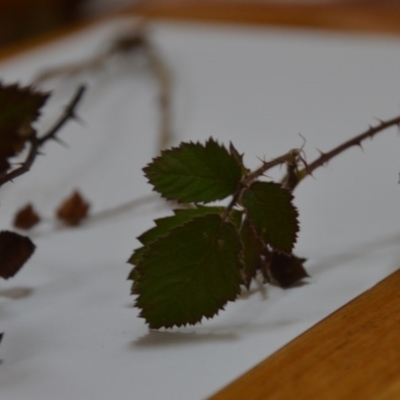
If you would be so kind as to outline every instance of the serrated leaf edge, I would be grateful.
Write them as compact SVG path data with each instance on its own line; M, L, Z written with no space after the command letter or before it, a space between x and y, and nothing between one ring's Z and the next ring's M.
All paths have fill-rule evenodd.
M158 326L151 325L146 319L143 315L143 310L137 305L138 297L135 301L134 306L140 309L139 317L145 319L148 324L150 329L154 329L167 328L193 326L201 323L201 321L205 318L208 320L213 318L217 316L220 311L224 311L226 305L230 302L234 302L237 298L241 291L241 283L239 283L235 298L226 300L225 302L218 306L218 310L211 315L203 315L197 322L175 323L166 325ZM139 262L145 259L144 256L152 251L151 247L157 242L167 235L163 235L153 241L148 245L148 249L144 252ZM175 230L181 229L181 228L197 219L203 218L208 215L201 216L197 216L179 226L173 228L167 233L170 234ZM243 253L243 244L242 247L239 251L238 256L238 263L240 264L239 271L240 272L244 270ZM232 222L226 221L220 221L232 225L235 230L237 231L240 243L242 244L242 241L240 239L240 235L235 226ZM136 271L139 275L140 280L140 268ZM135 269L140 265L138 264ZM136 281L132 282L135 284Z

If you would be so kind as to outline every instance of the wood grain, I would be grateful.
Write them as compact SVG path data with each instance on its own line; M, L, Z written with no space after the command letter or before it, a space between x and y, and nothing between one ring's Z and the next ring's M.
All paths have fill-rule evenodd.
M41 34L5 47L0 47L0 62L3 61L9 60L21 54L47 44L55 42L57 40L61 39L70 35L76 33L80 30L86 29L92 23L98 21L98 19L92 19L94 20L78 22L73 24L68 24L67 26Z
M205 0L147 0L133 7L105 16L85 20L67 26L0 49L0 61L11 58L26 51L67 36L101 20L110 19L117 16L140 16L150 20L159 19L166 19L217 23L285 26L351 32L381 34L398 36L400 32L400 6L379 5L335 4L309 5L295 5L265 4L256 1L248 2L243 1Z
M337 30L370 33L400 34L399 18L400 14L400 5L385 5L377 2L367 5L341 3L290 5L278 2L246 1L200 0L147 0L130 10L135 13L151 19L158 18L180 20L191 20L224 23L242 23L264 25L275 25L330 30Z
M400 271L398 271L333 314L319 323L247 373L210 399L215 400L232 400L236 399L257 400L321 399L326 400L368 399L381 400L400 400Z

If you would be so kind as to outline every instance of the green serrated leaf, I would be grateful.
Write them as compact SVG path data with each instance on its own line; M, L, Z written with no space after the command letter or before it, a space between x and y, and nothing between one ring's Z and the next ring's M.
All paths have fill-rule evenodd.
M126 279L134 281L138 279L139 277L139 273L136 268L133 268L128 276L128 278ZM140 248L143 250L144 252L144 248ZM127 261L130 262L130 261L131 260Z
M140 316L144 318L151 328L171 327L199 323L203 317L210 318L217 314L227 302L235 300L240 290L242 264L241 259L241 242L236 228L230 222L223 222L220 216L215 214L211 214L195 218L184 225L173 229L166 235L161 237L152 243L142 256L137 267L139 274L135 289L139 295L136 301L136 306L141 309Z
M137 265L142 255L145 250L145 246L141 246L143 247L136 248L127 262L130 264L135 265ZM132 271L128 277L127 279L130 280L134 280L134 279L132 274L133 270Z
M138 264L144 252L153 241L166 234L172 229L185 223L197 216L212 214L222 214L225 208L221 207L211 207L198 205L196 208L188 209L177 209L173 210L175 215L162 218L155 220L156 226L148 230L138 237L138 239L144 246L135 249L132 255L127 262L135 266ZM242 217L242 212L238 210L232 210L229 217L229 221L235 225L239 229ZM127 279L133 281L137 280L139 274L134 267L129 274ZM135 284L134 282L131 293L135 295Z
M236 160L241 167L241 169L242 177L251 171L247 168L246 168L243 162L243 155L245 154L240 154L231 142L230 141L229 151L230 153Z
M207 207L201 206L196 208L186 209L177 209L173 210L175 215L162 218L155 220L156 226L139 236L138 239L141 243L145 245L150 243L159 237L168 233L171 229L181 225L198 216L210 214L220 214L224 211L224 207Z
M144 246L141 247L135 250L128 262L136 266L146 248L146 247L158 238L163 236L169 232L172 229L181 225L198 216L210 214L220 214L224 211L224 207L213 207L197 206L199 207L188 209L173 209L174 215L158 219L155 220L156 226L148 230L138 237L138 239ZM133 280L129 274L128 280L129 279Z
M138 280L140 275L137 269L135 268L133 268L130 273L127 279L133 281L131 288L131 294L138 294L136 289L137 283Z
M262 239L266 243L270 245L277 250L290 254L296 241L298 230L299 232L298 217L298 213L292 202L293 197L291 193L278 184L273 182L255 182L249 188L245 190L242 196L242 202L248 216L256 232Z
M262 252L265 246L260 238L256 234L254 228L247 218L246 218L243 223L240 233L240 235L243 247L244 275L244 279L245 285L248 289L252 280L255 276L257 271L261 266L261 258Z
M163 151L160 157L156 158L147 166L143 170L150 183L154 186L154 190L160 193L163 197L181 202L201 202L205 203L222 199L234 193L241 178L241 166L234 156L223 146L211 138L204 145L197 143L181 143L179 147Z

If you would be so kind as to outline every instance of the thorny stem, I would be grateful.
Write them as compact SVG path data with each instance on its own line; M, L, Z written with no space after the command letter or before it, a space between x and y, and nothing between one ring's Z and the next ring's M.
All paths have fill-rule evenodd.
M77 119L76 110L75 112L77 106L81 100L86 90L86 85L80 85L77 90L70 102L66 107L63 114L59 119L42 137L37 139L37 143L39 147L43 145L47 140L56 138L56 134L69 119Z
M254 181L270 169L278 165L285 164L288 166L288 171L281 182L282 186L292 192L300 181L307 176L312 174L314 170L322 166L328 162L333 158L348 149L354 146L361 146L361 142L368 138L372 138L378 133L392 126L400 126L400 115L389 120L380 122L380 124L374 127L371 126L368 130L345 142L326 153L321 152L321 156L308 165L301 156L302 149L293 149L287 153L268 162L264 162L260 167L246 175L239 183L237 191L234 194L231 201L225 210L222 216L223 220L226 220L232 210L239 201L244 190ZM302 170L298 170L298 164L301 160L305 166Z
M292 149L287 153L268 162L264 162L259 168L250 173L246 175L242 182L243 184L248 185L267 171L272 168L278 165L285 164L291 164L289 165L295 164L300 153L300 149Z
M21 166L7 173L0 174L0 186L7 182L11 181L16 178L29 171L39 152L40 147L44 145L45 142L52 139L57 140L56 133L66 124L68 120L77 118L76 113L76 109L84 94L86 87L82 85L77 90L75 94L67 106L63 114L49 130L43 136L39 138L35 135L29 140L30 144L30 148L27 156L25 160L21 165Z
M144 23L137 23L133 32L122 35L113 42L110 47L102 51L90 59L76 63L48 69L43 71L34 79L33 83L36 87L48 80L62 76L67 76L71 77L87 71L93 71L99 69L112 57L120 54L124 55L136 51L142 51L147 60L149 69L151 73L157 81L159 93L160 127L157 148L157 153L168 146L171 138L171 84L169 71L165 65L162 58L154 44L149 40L145 32L145 27ZM32 164L37 154L38 148L47 140L52 138L56 140L55 134L66 121L60 119L49 132L45 134L42 138L31 141L31 148L27 159L23 165L10 173L10 180L22 173L26 172ZM102 220L134 208L151 200L154 197L150 197L138 198L123 204L92 214L87 221ZM68 120L69 110L73 114L75 105L72 101L66 112L65 116Z
M242 194L246 187L240 184L240 182L239 182L237 191L234 194L229 204L225 209L222 215L222 220L225 221L228 219L230 213L235 206L239 201Z
M238 183L238 187L226 209L224 211L222 218L225 221L234 207L238 203L243 192L251 183L262 175L270 169L274 167L279 165L286 164L289 166L296 166L300 155L301 151L300 149L292 149L287 153L276 158L268 162L264 162L260 167L253 171L249 173Z
M292 192L298 184L303 179L308 175L312 175L313 171L322 166L328 162L337 155L354 146L358 146L362 147L361 142L368 138L372 138L378 133L390 127L395 126L400 126L400 116L396 117L386 121L381 121L377 126L373 127L372 126L366 131L351 139L336 147L330 151L326 153L321 152L321 155L315 160L297 173L297 179L293 180L291 186L286 188Z

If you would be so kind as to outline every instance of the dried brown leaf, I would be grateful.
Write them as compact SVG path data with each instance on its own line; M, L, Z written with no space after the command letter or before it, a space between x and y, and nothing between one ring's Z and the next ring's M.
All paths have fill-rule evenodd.
M19 229L25 230L29 230L30 229L40 222L40 218L38 214L32 205L33 204L28 204L19 210L18 210L14 218L13 225L15 227Z
M61 220L68 225L75 226L79 224L82 220L86 218L90 207L90 205L81 195L78 191L74 191L71 196L64 200L56 211L57 218Z

